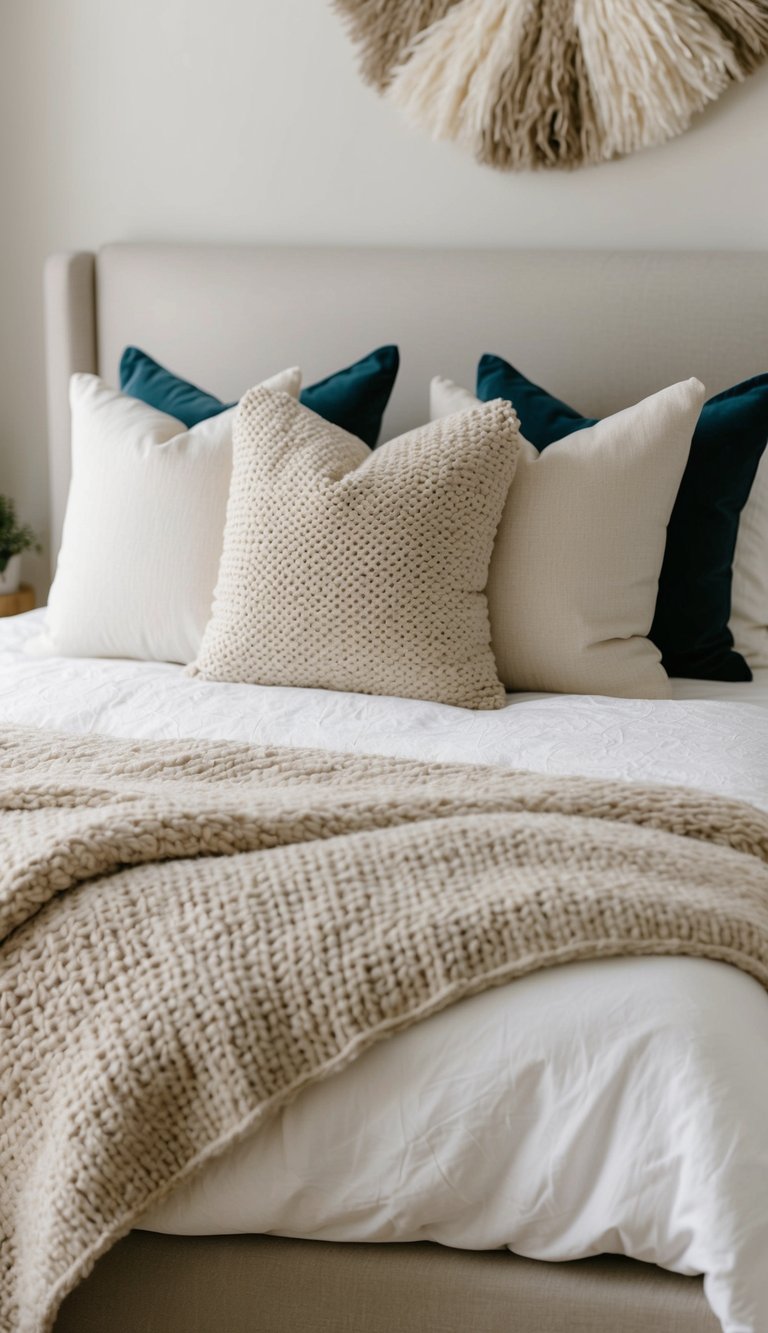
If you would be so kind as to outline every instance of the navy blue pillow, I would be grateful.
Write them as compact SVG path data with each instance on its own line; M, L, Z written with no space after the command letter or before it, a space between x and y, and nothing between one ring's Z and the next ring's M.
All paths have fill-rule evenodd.
M329 421L357 436L373 449L379 437L383 415L393 388L399 365L399 351L395 345L379 347L364 359L301 391L300 402ZM138 348L132 346L125 349L120 361L120 385L122 391L180 420L189 428L235 405L224 402L175 375Z
M664 667L670 675L729 681L747 681L753 678L745 659L735 650L728 624L731 608L732 565L741 511L746 503L768 438L768 373L739 384L709 400L703 408L670 522L655 615L649 636L661 651ZM484 402L499 397L512 401L520 418L523 434L540 450L564 436L595 424L526 378L500 357L485 354L478 365L477 394Z

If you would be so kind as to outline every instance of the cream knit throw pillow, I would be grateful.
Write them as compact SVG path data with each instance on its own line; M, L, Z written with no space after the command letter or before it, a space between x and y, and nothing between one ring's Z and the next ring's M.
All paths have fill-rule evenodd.
M256 387L243 398L235 428L234 463L222 558L212 613L193 672L212 680L309 687L435 700L461 707L484 709L502 707L505 698L492 655L485 588L493 541L518 458L519 426L513 409L501 400L419 428L370 453L361 441L321 419L286 395Z

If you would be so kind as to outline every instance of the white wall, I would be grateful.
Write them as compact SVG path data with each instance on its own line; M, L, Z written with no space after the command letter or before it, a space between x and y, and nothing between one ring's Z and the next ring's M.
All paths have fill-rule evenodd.
M40 273L45 253L62 248L90 248L112 239L210 239L388 243L677 248L767 248L768 233L768 69L725 97L689 134L662 149L581 173L507 177L478 166L451 145L433 144L399 122L396 112L360 83L354 53L327 0L130 0L0 0L0 169L3 181L0 260L0 490L14 493L24 516L44 531L47 519ZM44 564L29 559L26 573L44 586Z

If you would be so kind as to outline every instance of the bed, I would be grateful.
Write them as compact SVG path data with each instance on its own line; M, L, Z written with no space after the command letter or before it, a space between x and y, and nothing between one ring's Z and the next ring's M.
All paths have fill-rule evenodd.
M762 1175L740 1182L737 1200L752 1229L748 1241L720 1158L729 1158L736 1105L746 1158L766 1168L764 1124L768 1043L768 1007L757 983L729 967L699 960L648 958L568 965L472 1000L381 1046L286 1109L278 1122L191 1181L109 1252L62 1306L56 1330L245 1330L416 1329L516 1333L568 1330L759 1333L768 1318L759 1274L766 1256ZM559 392L604 414L675 378L696 373L712 392L763 368L768 259L763 255L647 255L113 245L98 253L54 257L46 271L52 546L57 550L69 477L68 378L73 371L97 372L114 381L122 347L135 342L225 397L298 358L310 377L387 337L399 340L406 372L384 429L390 435L423 420L430 375L470 376L474 357L487 346L509 346L514 326L524 328L526 363ZM672 701L518 694L492 717L419 701L200 682L165 664L29 658L23 647L41 626L39 611L4 623L0 637L0 722L168 742L182 737L316 748L696 786L768 809L768 672L745 686L676 681ZM531 1074L544 1129L568 1083L571 1054L594 1038L618 988L625 994L611 1021L624 1029L622 1060L603 1070L608 1119L573 1112L567 1127L585 1162L566 1224L553 1221L568 1195L547 1194L536 1164L551 1147L530 1110L508 1177L490 1152L478 1158L450 1133L432 1142L430 1124L451 1125L458 1112L445 1090L457 1074L449 1052L459 1023L475 1061L469 1082L478 1089L510 1051ZM654 1175L641 1153L660 1104L672 1123L696 1088L702 1110L685 1128L701 1177L684 1180L665 1133L659 1133ZM511 1086L474 1100L477 1136L509 1133ZM537 1030L536 1015L559 1013L562 1085L548 1087L541 1074L546 1022ZM603 1206L617 1160L635 1156L639 1166L613 1211ZM507 1005L508 1032L527 1032L527 1051L477 1039L497 1030L501 1004ZM526 1179L538 1199L518 1200L516 1231L506 1235L504 1210ZM648 1229L652 1198L676 1220L664 1239ZM621 1119L628 1097L647 1107L632 1129ZM401 1127L392 1157L378 1112ZM390 1208L392 1170L401 1172L402 1208ZM494 1201L480 1163L507 1183ZM418 1097L404 1093L433 1056ZM301 1162L306 1189L289 1180L288 1164ZM701 1196L702 1219L690 1216L691 1199ZM552 1225L539 1227L542 1197ZM684 1042L672 1019L686 1014ZM637 1260L656 1258L674 1273Z

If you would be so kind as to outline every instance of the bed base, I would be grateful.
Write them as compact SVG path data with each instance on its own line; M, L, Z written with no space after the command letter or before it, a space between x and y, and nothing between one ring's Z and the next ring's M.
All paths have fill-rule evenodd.
M401 345L403 369L384 430L385 439L424 420L429 379L438 372L471 384L478 354L485 349L523 358L525 371L595 416L610 414L667 384L697 373L712 393L763 369L768 254L501 251L154 245L122 244L91 253L53 256L45 271L53 551L57 551L70 477L69 376L76 371L99 373L115 383L121 350L136 343L174 369L228 400L283 366L301 363L309 383L391 337ZM616 1258L548 1266L501 1253L479 1254L427 1246L334 1245L257 1237L187 1238L134 1233L115 1246L64 1304L55 1333L718 1333L719 1324L707 1309L701 1282Z
M427 1244L357 1245L250 1236L182 1237L133 1232L102 1258L89 1278L66 1299L53 1333L718 1333L720 1326L706 1304L700 1279L680 1277L627 1259L606 1257L561 1264L540 1263L503 1252L468 1252Z

